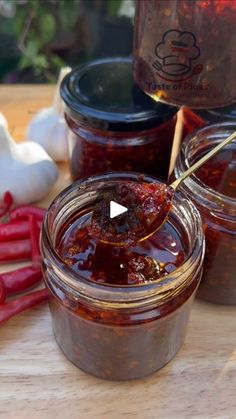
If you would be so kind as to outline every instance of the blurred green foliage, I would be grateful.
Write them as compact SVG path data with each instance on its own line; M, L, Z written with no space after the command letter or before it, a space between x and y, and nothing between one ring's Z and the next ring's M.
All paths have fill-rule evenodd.
M18 4L15 16L12 20L12 32L16 37L21 54L18 64L18 69L21 70L32 67L36 76L44 75L49 81L54 81L55 77L54 74L57 73L59 68L64 65L64 61L60 58L58 54L53 53L48 47L55 37L58 30L71 31L73 30L77 18L74 7L75 3L74 0L62 0L57 2L37 0L32 0L24 4ZM9 21L7 26L5 22L5 29L9 34Z
M0 76L15 67L18 76L25 75L24 81L29 80L54 82L60 69L64 65L77 65L81 61L111 54L127 55L131 53L132 43L132 24L130 19L117 15L123 2L128 0L12 0L15 10L14 15L6 17L0 15L0 64ZM4 48L5 41L9 45L10 53ZM3 1L6 5L7 0Z

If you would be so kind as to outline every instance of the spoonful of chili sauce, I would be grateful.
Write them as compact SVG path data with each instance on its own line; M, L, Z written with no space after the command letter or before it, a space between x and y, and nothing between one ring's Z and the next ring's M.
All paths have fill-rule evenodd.
M92 236L102 242L124 247L129 246L146 239L155 233L162 225L166 220L171 209L175 191L183 181L235 138L236 138L236 132L235 132L215 147L194 164L169 186L160 182L150 183L142 181L142 176L140 176L140 182L128 181L122 182L110 190L106 190L100 200L94 207L89 227L89 231ZM111 215L111 202L116 203L124 208L124 211L114 216Z
M140 175L140 183L129 181L122 182L118 185L110 190L105 192L98 203L94 206L91 222L89 229L92 236L105 243L110 243L119 246L127 246L132 245L139 241L143 240L153 234L165 220L167 215L170 210L172 201L172 189L161 183L152 183L142 182L142 178ZM111 216L111 203L116 203L123 206L124 212L116 216Z

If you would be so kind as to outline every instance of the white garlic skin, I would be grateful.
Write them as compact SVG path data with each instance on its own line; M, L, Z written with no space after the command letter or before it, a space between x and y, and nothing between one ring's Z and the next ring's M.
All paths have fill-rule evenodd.
M27 130L27 140L36 142L44 148L52 159L59 162L68 160L68 147L67 142L68 130L66 122L64 117L63 102L60 96L60 86L63 79L72 69L69 67L63 67L60 72L55 90L53 102L51 107L41 109L32 119Z
M0 112L0 125L5 126L3 127L8 128L8 124L7 120L4 115Z
M68 129L63 115L59 114L52 108L45 108L38 112L32 119L27 131L27 140L33 141L41 145L46 151L53 160L58 161L64 161L68 160L68 152L67 141Z
M46 196L49 191L58 178L59 172L57 166L43 148L43 147L34 142L15 143L8 131L7 128L0 123L0 201L2 200L5 192L8 191L13 195L15 205L27 204L39 201Z

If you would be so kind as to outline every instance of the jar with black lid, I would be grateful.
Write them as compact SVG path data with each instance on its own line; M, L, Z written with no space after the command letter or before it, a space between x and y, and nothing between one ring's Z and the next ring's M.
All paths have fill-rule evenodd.
M74 180L99 173L111 171L137 171L153 175L161 179L167 180L176 120L177 108L160 103L156 103L142 92L133 80L132 71L132 58L107 58L85 64L75 69L64 78L61 87L61 95L65 105L65 116L69 129L68 137L71 173Z

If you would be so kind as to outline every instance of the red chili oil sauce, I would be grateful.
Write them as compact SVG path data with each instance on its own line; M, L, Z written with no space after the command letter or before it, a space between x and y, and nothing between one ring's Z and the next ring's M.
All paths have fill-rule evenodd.
M87 213L78 219L68 223L57 243L57 250L64 262L68 265L77 273L89 280L108 284L123 285L141 284L158 279L167 275L173 271L184 262L186 256L184 246L177 232L169 223L165 223L152 237L142 242L128 248L116 247L109 244L104 244L93 238L89 232L89 226L91 218L91 213Z
M97 203L94 207L91 223L89 230L92 236L106 243L112 243L116 245L129 246L152 235L163 223L166 219L171 208L172 200L174 191L166 185L161 183L146 183L142 181L142 177L140 177L140 183L130 182L121 183L111 190L104 193L102 200ZM112 201L120 204L124 207L125 212L113 218L110 217L110 206Z
M212 302L224 304L236 304L236 282L235 280L236 266L235 262L236 258L236 228L235 217L227 217L220 213L217 215L201 208L200 211L202 216L204 229L206 240L206 251L204 263L203 278L199 290L198 295L202 298ZM196 172L196 176L208 187L221 194L227 198L236 199L236 148L232 146L222 151L216 156L210 160Z
M222 194L231 198L236 198L236 148L232 149L228 148L223 150L210 160L206 163L196 172L196 176L206 185L216 191Z
M128 247L119 247L99 241L89 232L94 206L100 196L100 189L106 179L106 188L113 185L117 179L125 179L120 174L112 175L108 181L106 176L96 180L91 179L83 181L78 190L78 184L71 185L70 190L57 200L49 209L42 236L43 267L45 282L51 291L50 306L56 340L68 359L80 368L98 377L114 380L126 380L143 377L159 369L172 359L182 344L193 300L201 278L204 245L199 214L190 202L183 196L176 194L169 217L157 232L147 239ZM54 237L52 253L50 237Z

